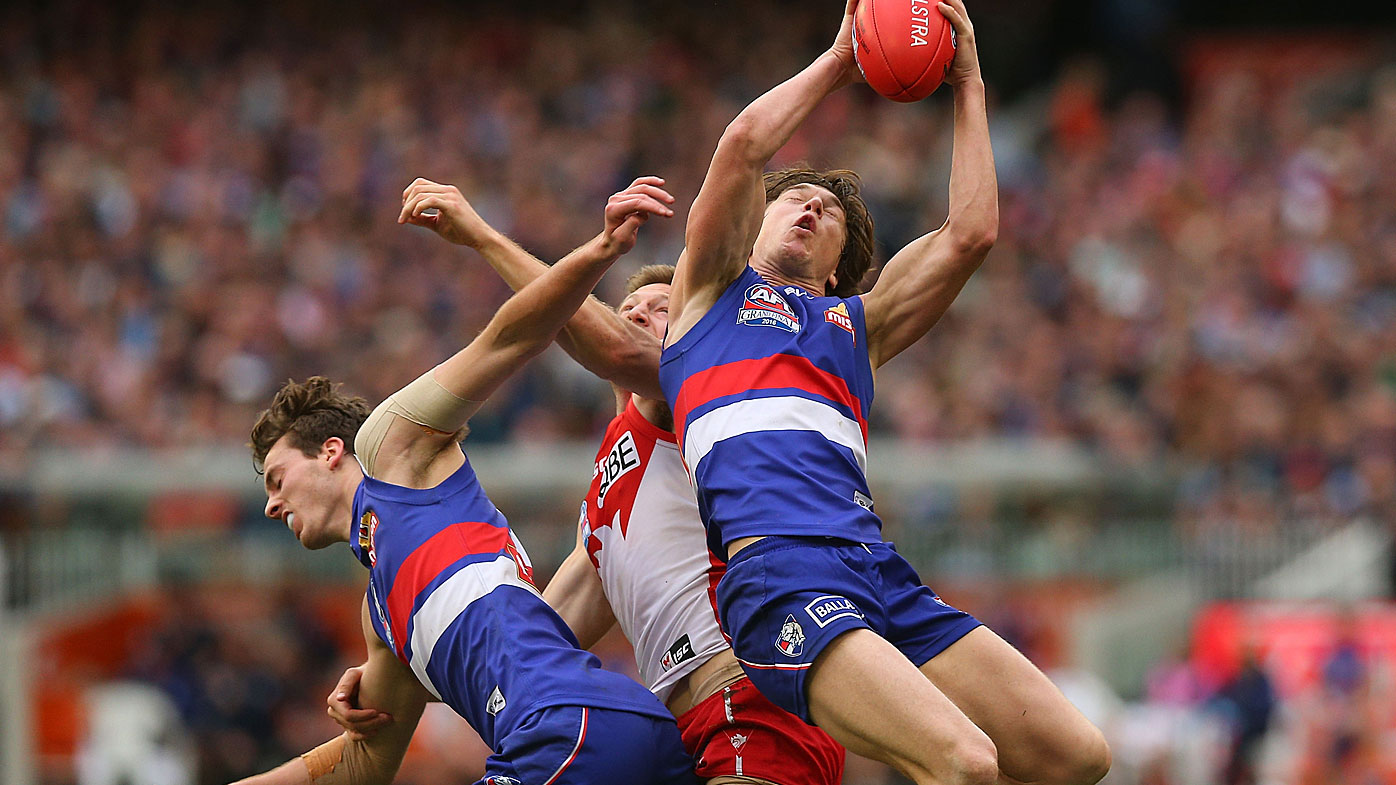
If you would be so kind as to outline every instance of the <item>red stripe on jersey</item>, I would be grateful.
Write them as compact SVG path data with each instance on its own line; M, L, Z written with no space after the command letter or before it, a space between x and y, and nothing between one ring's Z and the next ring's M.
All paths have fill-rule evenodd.
M461 559L474 555L500 553L509 541L509 529L482 522L460 522L444 528L419 546L406 557L396 573L386 602L389 620L393 627L393 639L397 646L397 653L401 658L407 637L407 623L418 594L448 567Z
M726 562L718 560L710 549L707 553L710 565L707 572L708 580L708 595L715 620L718 624L719 631L729 646L732 642L731 638L722 627L718 609L716 594L718 584L724 575L727 568Z
M859 399L851 393L845 379L818 368L805 357L787 354L776 354L763 358L742 360L715 366L693 374L686 379L677 396L674 414L676 432L682 435L687 423L688 413L695 407L721 397L753 390L787 388L794 388L818 395L847 407L854 413L866 443L868 430Z

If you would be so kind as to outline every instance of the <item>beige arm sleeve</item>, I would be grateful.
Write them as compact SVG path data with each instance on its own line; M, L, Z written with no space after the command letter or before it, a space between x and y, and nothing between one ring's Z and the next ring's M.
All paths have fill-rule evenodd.
M355 438L355 452L367 475L374 477L377 454L387 434L394 415L443 434L454 434L460 432L470 418L481 406L483 402L463 399L453 394L436 381L433 368L379 404L359 429Z

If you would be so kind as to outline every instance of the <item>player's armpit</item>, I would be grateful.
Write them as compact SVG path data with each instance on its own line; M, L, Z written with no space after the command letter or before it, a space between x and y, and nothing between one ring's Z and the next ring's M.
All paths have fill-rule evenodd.
M543 598L558 614L573 632L581 648L588 649L599 641L617 622L607 599L600 579L585 549L579 532L577 545L564 561L543 591Z

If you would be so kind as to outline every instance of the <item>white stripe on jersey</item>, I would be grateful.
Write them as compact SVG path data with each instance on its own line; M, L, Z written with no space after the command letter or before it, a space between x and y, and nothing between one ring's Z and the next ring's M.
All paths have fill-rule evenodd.
M519 577L519 565L508 554L502 554L492 561L471 563L460 569L435 589L413 616L411 668L425 687L440 700L441 695L426 673L435 645L453 622L475 601L487 595L501 584L525 589L539 597L537 590Z
M684 454L688 466L694 471L717 442L744 434L769 431L812 431L851 450L861 470L866 474L866 447L859 424L829 405L798 396L779 396L738 401L710 411L688 424L685 431Z

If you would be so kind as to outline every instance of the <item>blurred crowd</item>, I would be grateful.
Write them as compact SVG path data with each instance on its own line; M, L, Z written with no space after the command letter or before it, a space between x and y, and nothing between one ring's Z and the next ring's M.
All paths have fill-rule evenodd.
M577 13L565 20L438 8L406 18L323 14L314 5L127 12L96 5L79 14L0 10L0 387L0 467L16 468L42 446L236 444L282 380L326 373L375 401L470 339L508 293L474 254L396 221L401 191L417 175L457 184L488 219L546 261L558 258L599 230L604 199L639 174L661 174L683 205L696 193L717 135L747 101L801 66L831 34L834 22L807 9L757 4L741 22L659 8L641 25L625 14ZM1123 466L1184 465L1179 516L1189 530L1258 526L1277 517L1335 519L1396 513L1396 140L1396 71L1365 67L1297 72L1278 81L1231 69L1194 80L1179 103L1143 91L1111 96L1102 69L1085 61L991 110L1001 185L1000 243L940 326L880 374L874 430L912 440L1045 437L1078 440ZM947 95L906 107L855 86L828 100L775 162L846 166L862 172L884 257L944 219L952 126ZM474 422L474 439L542 441L594 435L609 417L609 392L555 353L515 379ZM682 244L684 213L651 226L621 269L674 260ZM614 300L619 274L601 292Z

